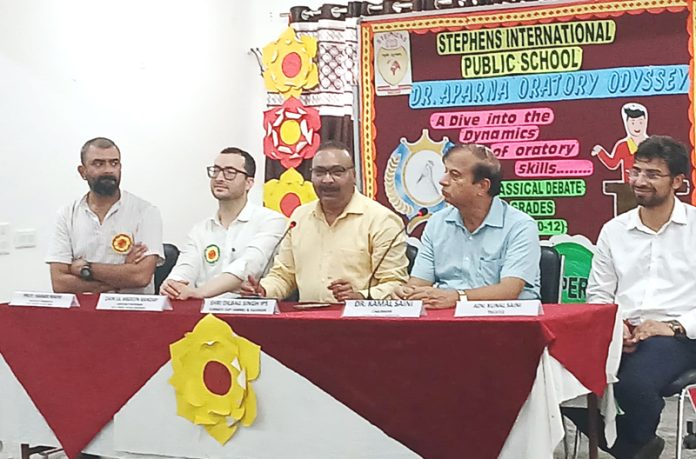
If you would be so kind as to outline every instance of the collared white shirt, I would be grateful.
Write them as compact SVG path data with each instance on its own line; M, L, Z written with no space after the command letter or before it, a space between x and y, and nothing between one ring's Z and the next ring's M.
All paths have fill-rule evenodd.
M188 239L168 279L186 281L197 287L221 273L229 273L243 280L251 275L258 279L269 259L273 254L274 249L285 229L287 222L284 216L277 212L248 202L235 220L226 229L220 222L217 215L209 218L195 225L188 235Z
M587 299L589 303L618 303L623 318L635 324L647 319L663 320L678 320L685 328L689 338L696 339L696 208L675 199L675 205L669 220L657 233L644 225L639 217L639 207L616 217L604 225L599 237L587 289Z
M89 208L86 195L59 211L55 230L45 262L70 264L80 257L92 263L124 264L129 248L136 243L144 243L148 249L145 255L158 255L158 265L164 261L162 239L162 220L159 210L148 202L121 189L121 197L109 210L100 224L98 216ZM154 280L152 279L146 288L134 289L120 289L121 293L154 294Z

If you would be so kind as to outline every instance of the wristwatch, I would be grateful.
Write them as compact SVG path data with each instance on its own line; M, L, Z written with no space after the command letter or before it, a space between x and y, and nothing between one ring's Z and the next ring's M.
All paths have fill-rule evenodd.
M80 270L80 278L87 281L91 281L93 278L93 276L90 263L86 261L86 263Z
M686 335L686 332L683 326L679 321L675 320L668 320L670 321L666 321L666 323L670 328L674 334L675 337L684 336Z
M457 290L457 292L459 296L459 301L465 302L469 300L468 299L467 294L465 290Z

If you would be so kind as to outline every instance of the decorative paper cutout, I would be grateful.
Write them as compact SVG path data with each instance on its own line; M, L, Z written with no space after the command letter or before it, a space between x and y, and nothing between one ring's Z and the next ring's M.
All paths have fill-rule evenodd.
M556 206L555 201L551 200L513 200L508 203L513 207L514 207L532 216L553 216L556 211Z
M564 219L538 219L536 222L540 236L546 236L555 235L566 234L568 230L568 222Z
M265 69L263 75L266 87L269 91L281 93L286 98L299 96L303 89L309 89L318 85L318 70L314 60L317 54L317 39L306 35L298 38L292 28L288 26L277 40L267 45L263 50L263 64Z
M476 53L502 51L523 50L534 48L554 47L576 45L605 44L611 43L615 40L616 32L616 23L612 20L599 20L597 21L578 21L558 23L540 24L511 27L502 27L490 29L484 28L454 32L438 33L437 38L437 51L439 55Z
M642 104L635 102L631 102L624 104L621 108L621 116L624 126L626 136L617 141L609 154L601 145L595 145L592 150L592 156L596 156L604 166L611 170L616 170L618 169L624 182L629 183L628 171L632 168L634 162L633 157L640 143L649 137L647 132L648 122L648 109Z
M581 179L559 179L557 180L503 180L501 184L501 191L500 196L504 198L515 197L548 197L561 196L565 197L584 196L586 192L587 186L586 182Z
M541 125L549 125L553 123L555 119L555 115L551 107L542 107L538 108L497 110L442 112L433 113L430 117L430 127L434 129L448 129L465 128L473 126L479 127L502 126Z
M123 233L118 233L112 240L112 249L116 252L120 254L124 254L129 252L130 248L132 247L133 241L131 237L127 234Z
M549 239L548 244L552 245L563 258L563 281L561 303L586 303L586 290L594 252L596 248L589 239L581 235L556 235Z
M177 414L198 425L202 425L220 444L224 444L234 435L240 424L247 427L254 422L257 412L257 399L250 382L258 377L260 370L260 346L235 334L228 324L209 313L182 339L170 345L170 350L173 374L169 381L175 389L177 404Z
M682 94L687 94L689 89L689 65L671 65L611 68L596 70L586 70L574 72L487 78L472 80L450 80L414 82L409 98L409 106L414 109L463 106L493 105L552 101Z
M582 65L583 51L581 47L570 47L566 48L548 48L517 51L462 56L461 63L462 78L476 78L520 74L528 74L575 71L580 69Z
M374 35L374 49L375 85L377 95L394 95L409 94L412 82L410 38L406 30L380 33Z
M515 163L515 175L522 177L573 177L592 176L594 169L593 163L588 160L545 160L519 161Z
M445 171L442 162L442 155L453 145L446 136L441 141L436 142L430 138L428 129L424 129L416 142L410 143L405 138L401 139L399 145L392 153L387 164L384 176L385 192L390 203L397 212L403 214L410 220L407 226L407 231L411 233L418 224L427 220L431 214L445 207L446 204L442 196L439 181ZM421 208L427 208L429 212L423 217L416 216Z
M264 203L266 207L273 209L289 217L297 206L316 200L317 196L311 183L305 180L301 174L292 167L282 174L279 179L274 179L270 180L264 184Z
M512 159L528 159L566 157L574 157L579 155L579 140L569 139L567 140L545 140L533 142L518 142L496 143L491 146L496 157L501 160Z
M284 102L282 106L264 112L264 128L266 132L264 140L264 154L272 159L279 160L285 168L297 167L305 159L312 158L316 152L320 143L319 134L321 123L318 111L312 108L304 106L299 100L292 97Z

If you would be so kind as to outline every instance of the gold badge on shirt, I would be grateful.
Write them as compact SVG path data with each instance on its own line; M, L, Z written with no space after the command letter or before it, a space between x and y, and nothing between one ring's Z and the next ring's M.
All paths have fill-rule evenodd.
M204 257L208 263L212 264L218 261L220 257L220 250L218 246L214 244L210 244L212 245L207 246L204 252Z
M120 254L124 254L129 252L133 244L133 241L130 235L123 233L118 233L112 240L112 249L116 252Z

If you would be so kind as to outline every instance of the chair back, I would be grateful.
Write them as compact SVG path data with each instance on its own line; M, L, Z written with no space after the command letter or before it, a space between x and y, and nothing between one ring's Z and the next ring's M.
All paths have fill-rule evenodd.
M410 274L414 265L418 252L418 248L415 246L407 243L406 250L406 254L408 261L408 273Z
M180 251L174 244L168 243L163 243L164 255L164 263L156 268L155 273L155 294L159 294L160 287L162 283L167 277L177 262Z
M559 303L560 293L562 288L563 258L552 246L541 246L540 269L540 290L541 302L544 304L550 304Z

